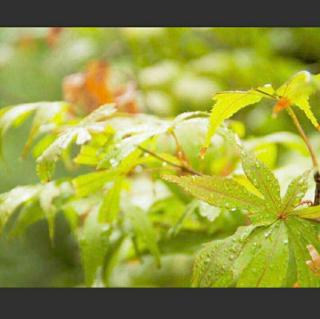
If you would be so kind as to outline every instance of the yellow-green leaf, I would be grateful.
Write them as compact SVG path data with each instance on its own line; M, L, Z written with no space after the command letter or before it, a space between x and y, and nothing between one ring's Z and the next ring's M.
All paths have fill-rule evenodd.
M272 213L275 217L281 206L280 190L280 186L278 181L272 172L265 164L254 157L254 155L242 149L241 152L242 167L246 175L251 182L263 196L265 200L265 203L270 213Z
M99 171L90 173L82 175L81 175L73 179L72 182L74 186L76 191L76 195L80 197L85 197L91 194L101 190L103 187L107 182L113 180L111 179L115 177L115 172L109 171Z
M102 222L110 223L114 221L116 218L119 212L120 208L120 198L122 187L123 182L123 178L122 176L118 176L114 181L114 183L110 189L108 190L107 194L104 198L100 208L99 211L99 220Z
M55 217L57 210L56 206L54 205L53 204L54 199L60 195L60 189L54 182L50 182L44 186L39 195L39 199L40 205L43 210L46 217L48 221L49 233L50 240L53 241L54 237L55 227Z
M68 126L57 138L53 143L51 143L37 159L37 172L42 182L47 182L51 180L55 168L55 164L58 160L71 144L74 140L77 145L82 145L91 140L92 136L91 134L99 132L101 133L105 131L106 124L104 120L112 115L116 111L113 105L104 105L97 109L82 120L81 120L79 124L74 126Z
M300 218L309 219L319 219L320 217L320 206L311 206L309 207L308 207L300 209L294 211L293 214L299 216Z
M213 98L215 102L210 117L209 127L204 145L205 149L210 145L211 139L214 134L221 123L225 120L229 118L241 109L249 105L255 104L261 100L265 95L261 93L256 90L251 90L247 91L233 91L218 93ZM259 89L262 91L270 91L270 85L267 85Z
M135 235L143 241L148 249L155 258L158 266L160 266L160 253L157 242L157 235L153 226L146 213L140 208L136 206L128 205L126 209L127 209L126 213L132 223L134 229Z
M210 243L206 244L196 257L193 270L192 285L195 287L227 287L234 286L236 282L235 273L232 266L250 237L251 233L255 231L255 226L251 225L247 227L240 227L234 235L225 239L220 240L216 240Z
M282 205L281 210L282 213L287 213L294 209L300 202L304 196L308 189L308 178L310 175L310 170L308 170L301 175L292 180L288 187L285 195L282 201Z
M187 192L195 197L208 203L214 206L230 209L235 208L241 208L249 211L250 212L263 212L265 209L264 201L262 199L251 193L245 188L234 180L217 176L186 176L180 177L171 175L162 176L167 181L175 183L182 187Z
M25 186L19 186L7 192L0 195L0 231L6 223L10 217L15 211L17 209L22 205L28 203L28 201L32 200L38 195L41 190L41 185L29 185Z
M312 79L312 75L306 71L302 71L297 73L293 76L276 91L276 93L278 96L286 98L290 103L291 105L295 105L300 108L315 127L319 130L319 125L317 120L312 111L309 103L309 99L310 95L314 92L314 88Z
M99 269L103 267L104 257L108 248L108 237L109 229L108 225L102 224L98 222L98 209L92 209L86 219L82 229L79 232L79 238L81 257L84 269L86 285L91 286L96 279L99 273Z
M285 224L281 222L277 222L255 236L254 234L250 239L250 241L244 248L235 264L235 268L242 269L237 279L237 287L281 287L285 281L289 264L289 251L287 230ZM245 262L245 267L240 264Z

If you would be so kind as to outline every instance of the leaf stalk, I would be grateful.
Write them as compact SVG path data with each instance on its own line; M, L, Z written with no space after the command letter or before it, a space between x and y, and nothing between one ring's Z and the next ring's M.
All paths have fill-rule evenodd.
M314 201L313 205L316 206L320 204L320 177L319 166L318 162L317 157L308 137L307 136L304 131L295 113L290 106L286 109L288 113L296 127L299 133L306 145L310 154L314 170L315 170L314 176L314 180L316 185L315 190Z
M202 174L202 173L195 170L188 166L186 166L183 164L180 165L172 162L151 151L141 146L138 146L138 148L144 152L165 163L174 167L178 168L183 171L191 174L201 176Z

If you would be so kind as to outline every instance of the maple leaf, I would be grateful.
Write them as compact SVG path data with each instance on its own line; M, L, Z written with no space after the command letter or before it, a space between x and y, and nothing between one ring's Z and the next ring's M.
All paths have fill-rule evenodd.
M78 106L82 107L85 113L90 113L99 106L105 104L113 102L113 95L109 84L110 76L110 66L106 62L95 60L88 64L85 72L72 74L66 77L63 82L63 87L64 99L69 102ZM76 108L73 112L77 113Z
M292 76L291 78L276 90L269 84L253 89L246 91L228 91L215 94L213 98L215 102L211 113L208 131L204 144L200 152L200 156L204 157L207 149L211 142L212 137L221 123L232 116L237 112L247 106L258 103L264 98L272 99L277 101L272 112L276 114L282 110L294 105L301 109L314 126L319 130L319 124L312 111L309 102L309 98L315 90L314 82L318 80L318 75L312 75L306 71L301 71Z
M117 85L115 88L111 87L111 68L109 64L100 60L95 60L90 62L84 72L71 74L65 77L62 84L63 88L64 99L70 103L74 104L73 112L77 114L80 111L75 108L80 107L85 114L92 112L94 110L101 105L113 102L119 110L133 114L138 112L138 105L136 99L136 89L134 83L131 82L125 85Z

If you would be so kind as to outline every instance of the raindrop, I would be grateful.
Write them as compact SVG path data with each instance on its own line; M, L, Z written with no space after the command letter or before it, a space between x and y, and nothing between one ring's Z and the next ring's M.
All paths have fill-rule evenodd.
M118 161L114 159L110 159L110 163L112 167L116 166L118 163Z

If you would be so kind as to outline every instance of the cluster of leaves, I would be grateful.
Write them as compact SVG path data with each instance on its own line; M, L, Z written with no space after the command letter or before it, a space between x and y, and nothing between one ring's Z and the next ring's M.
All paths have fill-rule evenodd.
M320 75L313 76L308 71L301 71L293 76L276 90L269 84L253 89L246 91L230 91L218 93L214 96L215 104L210 117L210 123L205 143L203 152L205 152L205 148L210 144L211 139L219 125L225 120L229 118L237 112L247 106L258 103L260 101L264 98L272 99L276 103L274 107L274 114L275 114L285 109L289 109L292 106L296 106L304 112L306 116L319 131L319 124L312 111L309 102L310 95L315 92L320 79Z
M103 105L81 119L71 112L71 106L64 102L31 103L2 109L0 116L0 131L3 138L10 127L21 125L29 116L33 115L31 130L23 153L26 154L34 142L33 154L36 158L38 175L42 183L14 188L0 197L0 225L13 236L21 234L30 225L45 217L48 221L50 238L55 239L55 215L63 213L78 241L87 285L109 285L112 272L120 264L126 261L130 263L137 258L142 261L146 255L151 254L157 266L161 266L163 250L195 252L201 243L212 239L221 230L224 236L244 224L244 216L250 219L250 225L239 228L233 236L209 243L200 253L196 260L193 279L193 286L319 286L320 280L307 263L309 256L308 245L319 251L316 222L312 221L320 216L319 207L296 209L308 189L307 181L310 171L292 180L285 195L280 197L280 184L267 165L268 159L260 155L260 160L240 145L227 128L219 126L241 108L259 101L265 96L277 100L276 110L295 105L302 109L314 125L319 127L307 100L318 83L319 77L303 72L296 75L275 92L270 85L244 92L226 92L216 96L217 103L211 114L204 112L185 112L172 119L164 119L144 114L128 114L121 112L112 104ZM91 172L55 180L55 166L60 159L67 166L86 166ZM306 152L300 140L295 135L284 134L265 137L265 144L282 143ZM194 234L198 241L194 247L170 248L170 243L181 234ZM229 121L227 126L240 134L243 128L239 122ZM195 198L186 197L173 183L178 184ZM206 150L206 158L199 159L198 155L203 144ZM240 156L244 174L237 174L237 165ZM255 149L258 144L251 141L251 149ZM15 217L15 212L19 212L13 223L7 222ZM219 158L219 154L227 155L227 159Z
M45 102L20 105L3 109L0 121L2 138L10 127L20 125L33 113L33 120L24 155L35 142L33 153L36 158L38 175L42 184L19 186L1 195L0 203L1 229L5 226L10 218L15 216L15 211L20 213L8 230L10 236L19 236L31 225L44 218L48 220L50 238L54 243L55 233L55 216L59 213L63 213L78 241L86 279L86 284L90 286L102 280L107 284L109 274L115 265L124 258L130 260L134 255L141 256L148 250L154 257L157 265L161 264L158 237L166 239L177 236L182 228L187 231L208 233L209 236L223 226L223 219L230 220L230 227L234 227L238 222L226 212L212 211L203 202L195 201L189 204L189 200L173 196L165 185L160 183L159 171L168 171L169 167L162 167L162 161L146 152L144 147L157 148L158 139L164 138L163 146L173 142L176 128L189 123L199 128L207 120L208 114L199 112L181 114L172 120L165 120L142 114L131 115L118 112L112 104L102 106L84 118L77 118L69 112L71 106L63 102ZM72 157L74 165L91 166L95 171L72 178L56 179L52 181L57 161L61 160L68 166ZM139 197L133 193L135 185L148 169L146 183L150 184L152 194L139 205ZM159 156L179 169L183 159L176 155L165 152ZM185 170L191 169L188 163L183 163ZM117 256L124 249L124 256ZM190 217L194 213L197 217Z
M305 219L319 218L320 211L318 206L306 208L297 208L308 189L308 178L310 170L294 179L289 185L285 194L281 199L279 182L268 167L242 148L241 157L243 169L247 178L247 182L251 184L249 189L232 178L224 178L216 176L165 176L166 180L176 183L193 196L217 207L232 209L240 208L246 211L252 223L248 226L240 227L234 235L223 240L218 240L205 245L197 257L194 268L193 285L203 287L227 287L231 286L244 287L292 287L296 285L303 287L318 287L320 283L320 278L310 270L306 262L309 258L307 246L312 245L316 250L320 249L316 222Z

